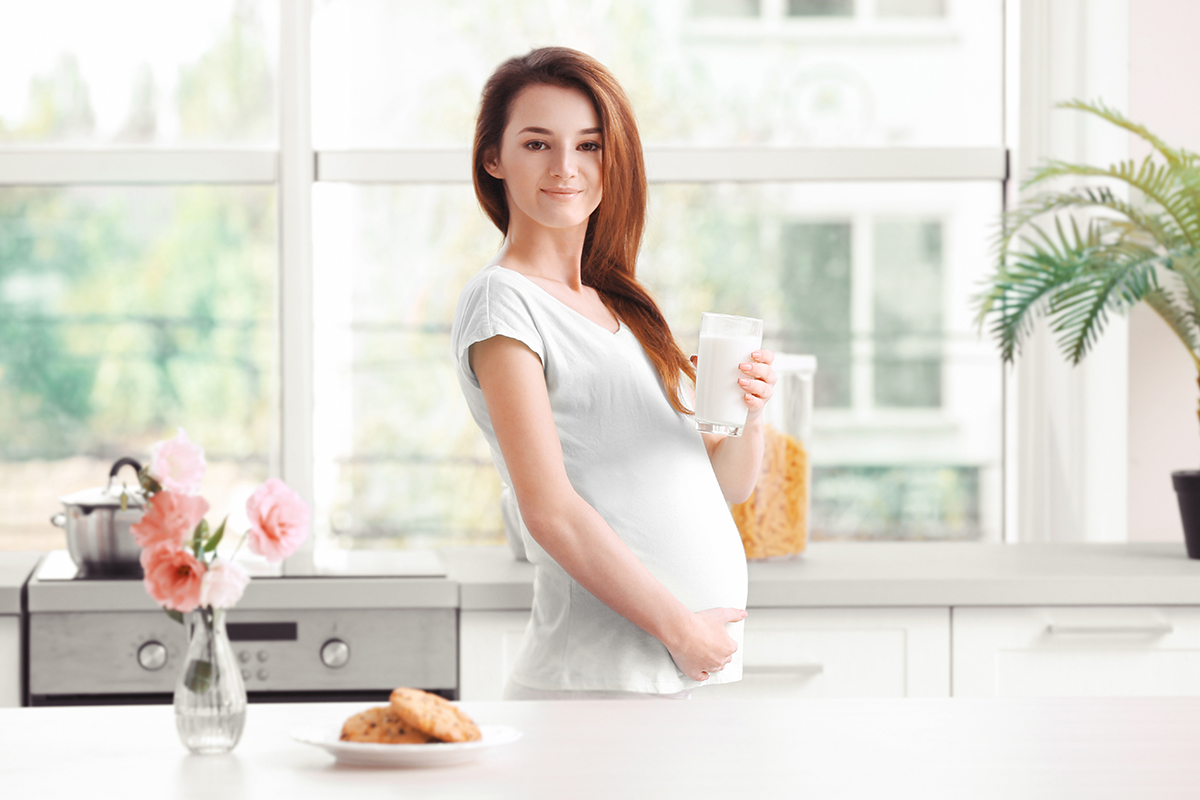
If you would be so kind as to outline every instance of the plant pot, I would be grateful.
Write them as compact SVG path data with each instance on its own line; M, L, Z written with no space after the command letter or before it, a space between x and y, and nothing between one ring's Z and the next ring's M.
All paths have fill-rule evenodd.
M1172 473L1173 484L1177 494L1188 557L1192 559L1200 559L1200 471L1177 471Z

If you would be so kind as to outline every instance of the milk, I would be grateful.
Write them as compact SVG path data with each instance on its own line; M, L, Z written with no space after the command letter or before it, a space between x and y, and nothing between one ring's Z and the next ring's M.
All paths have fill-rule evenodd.
M739 364L752 362L751 353L759 348L762 336L745 335L700 334L696 386L695 419L697 423L712 423L739 429L744 427L748 410L744 397L746 393L737 380L746 374L739 369Z

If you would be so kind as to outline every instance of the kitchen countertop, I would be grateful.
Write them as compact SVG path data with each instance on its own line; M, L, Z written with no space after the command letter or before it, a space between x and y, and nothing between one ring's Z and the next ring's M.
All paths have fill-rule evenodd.
M986 544L967 542L812 542L806 552L791 560L749 563L749 607L838 607L1044 605L1200 605L1200 560L1188 560L1183 543L1073 544ZM447 548L440 551L450 578L459 584L461 610L530 609L534 566L516 561L505 547Z
M43 553L35 552L0 552L0 615L18 615L21 611L21 588L41 558Z
M0 783L7 798L71 798L116 795L125 798L320 798L570 798L854 798L893 797L1026 800L1042 798L1193 798L1200 783L1200 698L1079 698L1071 699L915 700L799 700L770 702L578 701L462 704L478 723L511 725L524 734L518 742L485 752L475 763L432 769L389 770L338 766L327 752L290 740L289 731L318 722L335 726L365 704L257 704L250 706L243 740L230 755L192 756L178 743L171 706L138 706L0 709Z

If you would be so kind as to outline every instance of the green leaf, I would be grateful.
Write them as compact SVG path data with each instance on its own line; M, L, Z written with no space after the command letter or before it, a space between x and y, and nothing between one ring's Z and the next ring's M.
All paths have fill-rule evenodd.
M216 671L212 662L196 659L188 663L185 674L185 686L194 693L202 694L208 691L212 684Z
M167 615L178 623L183 624L184 620L183 614L177 610L164 608L164 610Z
M221 523L217 530L208 540L204 546L204 552L211 553L215 551L221 540L225 532L228 515Z
M200 558L204 541L209 532L209 527L206 519L201 519L194 530L191 542L191 548L196 558Z
M163 487L150 475L148 465L139 470L138 475L139 483L147 497L156 493L163 491Z

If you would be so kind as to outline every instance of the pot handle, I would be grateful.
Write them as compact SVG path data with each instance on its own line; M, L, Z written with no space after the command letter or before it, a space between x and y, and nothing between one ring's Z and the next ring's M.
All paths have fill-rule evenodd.
M130 457L123 457L114 462L109 474L110 486L112 480L123 466L132 466L136 471L140 473L142 469L142 465L136 460Z
M65 528L66 524L66 514L60 512L53 515L50 519L51 524L57 527Z
M126 456L125 458L118 458L113 464L113 469L108 470L108 480L112 481L123 467L131 467L139 473L142 471L142 464L138 464L138 459Z

